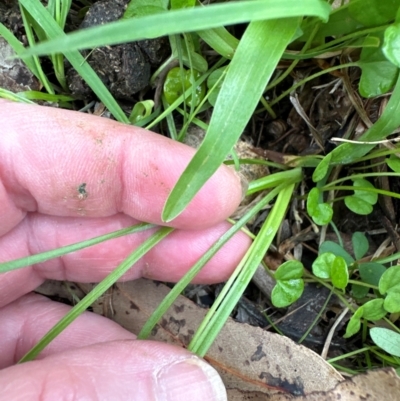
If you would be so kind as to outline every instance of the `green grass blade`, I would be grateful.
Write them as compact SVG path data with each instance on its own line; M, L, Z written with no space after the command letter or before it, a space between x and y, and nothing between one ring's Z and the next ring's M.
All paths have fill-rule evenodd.
M155 225L147 223L142 223L116 231L84 241L59 248L49 251L18 259L7 262L0 263L0 274L9 271L14 270L46 261L55 258L62 256L69 253L77 251L81 249L95 245L108 240L135 233L150 229L155 227Z
M27 51L26 55L41 55L95 47L157 37L162 36L202 30L251 21L268 20L287 17L294 17L306 15L315 16L327 21L331 7L324 1L318 0L252 0L250 1L240 1L186 9L181 9L143 17L121 20L100 26L90 28L64 36L60 36L48 42L39 44ZM27 3L32 3L32 7L36 7L36 1L27 0L21 1L27 8ZM274 39L279 40L281 32L277 31L272 34Z
M299 22L298 18L252 22L245 31L231 63L217 100L206 137L195 155L173 189L164 207L162 218L167 222L179 215L203 185L219 167L242 133L258 103L261 96L282 54L296 31ZM279 36L274 35L279 31ZM261 58L265 62L260 62Z
M46 334L19 362L20 363L32 360L58 335L108 289L142 257L165 237L173 231L173 228L163 227L144 242L127 257L121 264L90 292L76 305L51 329Z
M129 124L128 118L114 98L94 71L81 54L77 51L67 51L63 52L66 57L72 65L100 99L106 106L116 119L122 122ZM62 29L38 0L20 0L20 2L23 6L46 33L47 37L54 39L66 36ZM60 53L61 49L57 49L54 53Z

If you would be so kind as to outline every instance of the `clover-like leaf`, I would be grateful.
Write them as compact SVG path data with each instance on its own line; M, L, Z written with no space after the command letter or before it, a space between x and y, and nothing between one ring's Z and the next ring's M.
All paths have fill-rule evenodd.
M348 338L355 334L360 330L361 324L361 318L363 315L363 311L364 313L363 307L359 307L357 310L350 319L346 328L346 331L343 337Z
M304 281L301 279L292 279L290 280L278 280L275 286L272 291L271 298L273 305L280 308L285 307L295 302L302 295L304 288Z
M383 295L384 295L389 292L395 290L400 289L400 265L396 265L389 268L383 273L379 281L379 292Z
M379 320L383 318L387 313L387 312L384 308L383 303L384 305L384 301L381 297L377 299L371 300L367 302L363 305L363 317L368 320L373 321Z
M360 198L353 195L349 196L346 196L344 200L345 203L348 208L349 209L353 212L360 215L366 215L370 214L373 210L373 208L371 204L364 200Z
M400 288L399 286L391 289L388 293L384 300L384 304L383 305L385 310L390 313L399 313L400 311Z
M395 155L396 154L391 154L390 157L385 160L388 166L395 172L399 173L400 171L400 158Z
M324 253L319 255L315 260L312 265L312 270L314 275L318 277L323 279L327 279L331 277L331 267L333 264L336 257L333 253L327 252Z
M325 203L319 203L319 198L320 192L318 188L314 188L308 193L307 204L307 211L312 218L315 223L319 225L324 225L328 224L331 220L333 215L333 209L329 204Z
M382 50L388 60L390 60L395 66L400 67L400 24L396 23L386 28L384 35L384 42Z
M358 260L362 258L367 252L369 248L369 244L368 240L364 234L360 232L355 232L352 236L352 242L354 253L356 260Z
M394 356L400 357L400 334L394 331L384 328L379 327L375 327L370 329L370 336L374 343L388 353Z
M345 261L342 257L336 255L331 266L330 273L332 283L336 288L343 289L347 286L349 278L348 270L347 265Z

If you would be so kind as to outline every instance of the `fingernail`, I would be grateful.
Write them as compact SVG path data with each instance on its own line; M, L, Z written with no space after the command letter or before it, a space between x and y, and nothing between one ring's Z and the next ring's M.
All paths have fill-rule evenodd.
M155 399L158 401L217 401L227 401L226 391L222 381L215 369L199 358L193 357L164 367L156 374L155 381Z

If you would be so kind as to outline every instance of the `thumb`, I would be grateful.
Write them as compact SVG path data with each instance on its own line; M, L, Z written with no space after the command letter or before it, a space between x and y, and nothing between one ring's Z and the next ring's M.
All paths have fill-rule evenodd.
M150 341L126 340L91 345L57 354L53 354L41 360L29 362L4 369L0 372L0 400L18 399L23 400L79 400L180 401L205 401L227 401L225 387L217 372L200 358L183 349L177 348L171 345Z

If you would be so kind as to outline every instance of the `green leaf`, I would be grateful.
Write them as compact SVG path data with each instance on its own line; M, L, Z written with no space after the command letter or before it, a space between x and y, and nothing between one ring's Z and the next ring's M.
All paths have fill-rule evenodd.
M346 206L353 212L360 215L366 215L370 214L373 210L373 208L370 203L369 203L362 199L353 195L345 197L344 201Z
M368 181L364 179L357 179L353 181L353 183L355 196L367 202L372 205L376 204L376 203L378 199L378 195L377 193L373 191L368 191L355 189L358 187L368 188L375 189L373 185Z
M399 313L400 311L400 286L398 286L392 288L384 300L384 306L385 310L391 313Z
M351 288L351 292L353 297L359 299L364 298L368 293L370 289L367 287L355 284L352 284Z
M365 263L361 263L358 267L359 271L362 281L368 284L374 285L377 286L379 285L379 281L381 277L386 270L386 268L382 265L378 263L374 262L369 262Z
M347 265L345 261L342 257L338 256L337 255L333 261L330 271L330 274L332 283L336 288L343 289L347 286L349 277Z
M400 265L396 265L389 268L383 273L380 279L379 284L379 292L383 295L384 295L395 287L399 287L400 285Z
M133 124L135 124L141 120L151 115L153 107L154 107L154 101L152 100L143 100L145 101L141 101L137 102L133 108L129 117L129 121Z
M41 43L27 50L24 56L33 55L42 55L122 43L186 32L190 32L251 21L269 20L288 17L295 17L307 15L316 16L326 21L329 17L330 7L325 1L317 0L281 0L277 2L273 0L253 0L245 1L230 2L223 4L215 4L204 7L196 7L187 9L175 10L155 15L121 20L100 26L93 27L69 34L65 37L55 38L48 42ZM281 27L286 27L287 23L282 19ZM280 38L275 38L279 44ZM32 0L24 0L25 3Z
M186 8L194 7L196 2L195 0L171 0L170 2L172 10ZM133 0L135 1L137 0Z
M389 167L395 172L400 173L400 158L395 155L396 154L391 154L390 157L385 159L386 162Z
M362 258L367 252L369 248L369 244L368 240L364 234L360 232L355 232L352 236L352 244L355 257L356 261Z
M298 19L283 19L271 21L253 22L247 27L230 65L217 100L206 136L193 158L173 189L166 202L162 215L163 221L168 222L180 214L204 184L218 168L232 148L242 133L257 105L266 85L274 70L286 46L291 39L296 29L298 23ZM261 56L265 58L266 64L258 62ZM273 33L278 31L281 32L278 39Z
M296 260L291 260L286 262L279 266L274 275L275 280L289 280L301 278L303 277L303 271L304 267L302 263Z
M125 19L141 17L167 11L167 3L163 0L131 0L128 4L126 9L122 18Z
M208 100L211 105L214 106L215 104L222 86L223 80L223 76L226 74L227 66L225 66L218 69L217 69L210 74L207 80L207 88L212 91L209 95ZM216 85L215 87L213 86Z
M366 320L374 321L382 319L387 313L383 306L384 300L380 298L372 300L371 300L367 302L363 305L363 318L368 319Z
M363 307L359 307L357 310L350 319L346 328L346 332L343 337L348 338L355 334L359 331L361 326L361 322L360 320L363 314Z
M312 265L312 270L314 275L320 278L325 279L329 279L331 276L331 268L334 262L336 257L333 253L327 252L326 253L320 254L315 260Z
M307 211L312 218L315 223L319 225L324 225L328 224L331 220L333 215L333 209L329 204L325 203L319 203L320 192L318 188L314 187L309 193L307 199Z
M287 306L293 303L299 299L303 292L304 288L304 281L301 279L291 279L293 280L282 281L278 281L272 291L271 296L271 301L275 307L282 308Z
M316 168L312 176L312 181L317 182L323 179L327 174L329 169L331 157L330 158L329 153L325 158L321 160L321 161Z
M352 0L349 5L349 11L351 16L367 27L370 26L375 26L382 25L390 21L395 19L396 12L400 5L400 0Z
M385 31L384 38L384 42L382 50L387 59L391 61L395 66L400 67L400 24L399 23L389 26Z
M377 96L388 92L394 85L398 76L398 68L387 59L381 48L370 48L364 47L361 52L360 59L358 63L362 71L359 87L360 94L364 97L368 98Z
M324 252L329 252L335 254L336 256L340 256L345 260L347 265L349 265L354 262L354 258L342 247L338 244L332 241L325 241L320 245L319 250L319 254L326 253Z
M370 329L369 333L374 343L388 353L396 357L400 357L400 334L394 331L384 328L379 327L375 327Z

